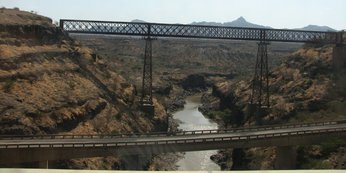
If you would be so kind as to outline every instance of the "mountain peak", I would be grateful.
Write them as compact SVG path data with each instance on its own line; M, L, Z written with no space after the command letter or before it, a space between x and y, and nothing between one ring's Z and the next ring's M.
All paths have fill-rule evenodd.
M240 17L233 21L229 22L226 22L222 24L225 26L238 27L242 27L257 28L271 28L269 27L260 25L251 23L247 21L246 20L243 16L240 16Z
M239 18L234 21L241 22L247 22L243 16L240 16Z

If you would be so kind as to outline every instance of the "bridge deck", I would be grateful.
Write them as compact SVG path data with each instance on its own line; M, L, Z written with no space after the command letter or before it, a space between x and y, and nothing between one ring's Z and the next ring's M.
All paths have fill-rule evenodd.
M75 139L10 139L6 139L0 140L0 148L21 148L44 147L42 148L51 147L61 147L61 145L77 147L79 146L88 147L93 147L96 145L102 144L129 145L145 145L155 143L169 143L173 142L176 143L180 141L186 142L191 141L202 141L213 139L214 140L223 140L225 139L234 140L246 138L258 138L270 136L281 136L296 135L310 133L321 133L330 131L341 130L339 131L346 130L346 123L344 124L332 124L320 126L306 126L276 129L275 128L267 130L265 129L253 131L225 132L201 134L177 135L155 136L157 135L149 136L141 136L121 137L103 136L99 138Z
M107 136L103 135L67 136L62 135L40 136L21 136L17 137L5 136L0 136L0 163L16 163L32 161L55 160L89 157L96 157L116 155L148 155L161 153L191 151L230 148L269 147L270 146L288 146L317 144L333 137L346 137L346 123L342 121L340 122L332 122L292 125L274 126L251 128L244 128L224 130L215 130L197 131L181 132L173 135L169 134L165 134L127 135L111 135Z

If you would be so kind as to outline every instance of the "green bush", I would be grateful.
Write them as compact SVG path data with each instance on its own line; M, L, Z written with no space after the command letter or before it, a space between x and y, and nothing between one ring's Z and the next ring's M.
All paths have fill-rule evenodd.
M228 109L224 109L226 110L218 111L213 111L209 112L207 116L212 119L216 119L221 120L227 124L229 123L233 123L234 121L234 117L232 115L232 111Z
M310 112L314 112L322 109L327 109L327 101L323 100L310 100L312 101L308 102L308 109Z
M331 154L329 153L334 152L340 147L346 145L346 139L340 138L332 138L334 139L327 140L323 142L320 144L322 148L322 152L325 154Z
M14 84L16 80L14 79L9 79L5 80L5 81L3 85L4 91L4 92L9 93L13 87Z

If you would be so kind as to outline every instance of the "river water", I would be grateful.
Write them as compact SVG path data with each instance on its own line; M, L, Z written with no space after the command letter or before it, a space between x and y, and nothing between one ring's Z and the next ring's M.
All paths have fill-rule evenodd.
M186 98L186 104L184 105L184 109L173 114L173 118L180 120L179 129L186 130L200 130L217 129L218 127L216 123L204 117L202 113L198 111L198 107L201 103L201 94L190 96ZM178 161L177 165L179 166L178 170L183 171L217 171L221 168L211 160L209 156L216 154L218 150L210 150L206 151L185 152L184 158Z

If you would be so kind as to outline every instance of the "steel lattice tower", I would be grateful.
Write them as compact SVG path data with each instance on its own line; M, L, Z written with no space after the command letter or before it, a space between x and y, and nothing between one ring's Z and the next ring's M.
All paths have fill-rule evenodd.
M142 106L151 106L153 105L152 96L152 41L153 39L149 36L145 38L145 50L144 61L143 70L142 87L142 91L141 102Z
M255 72L254 79L253 77L251 88L252 86L252 92L250 98L250 104L255 107L254 108L256 112L257 111L264 108L269 108L269 74L268 61L267 46L269 43L264 41L260 41L258 44L257 58L256 61Z

